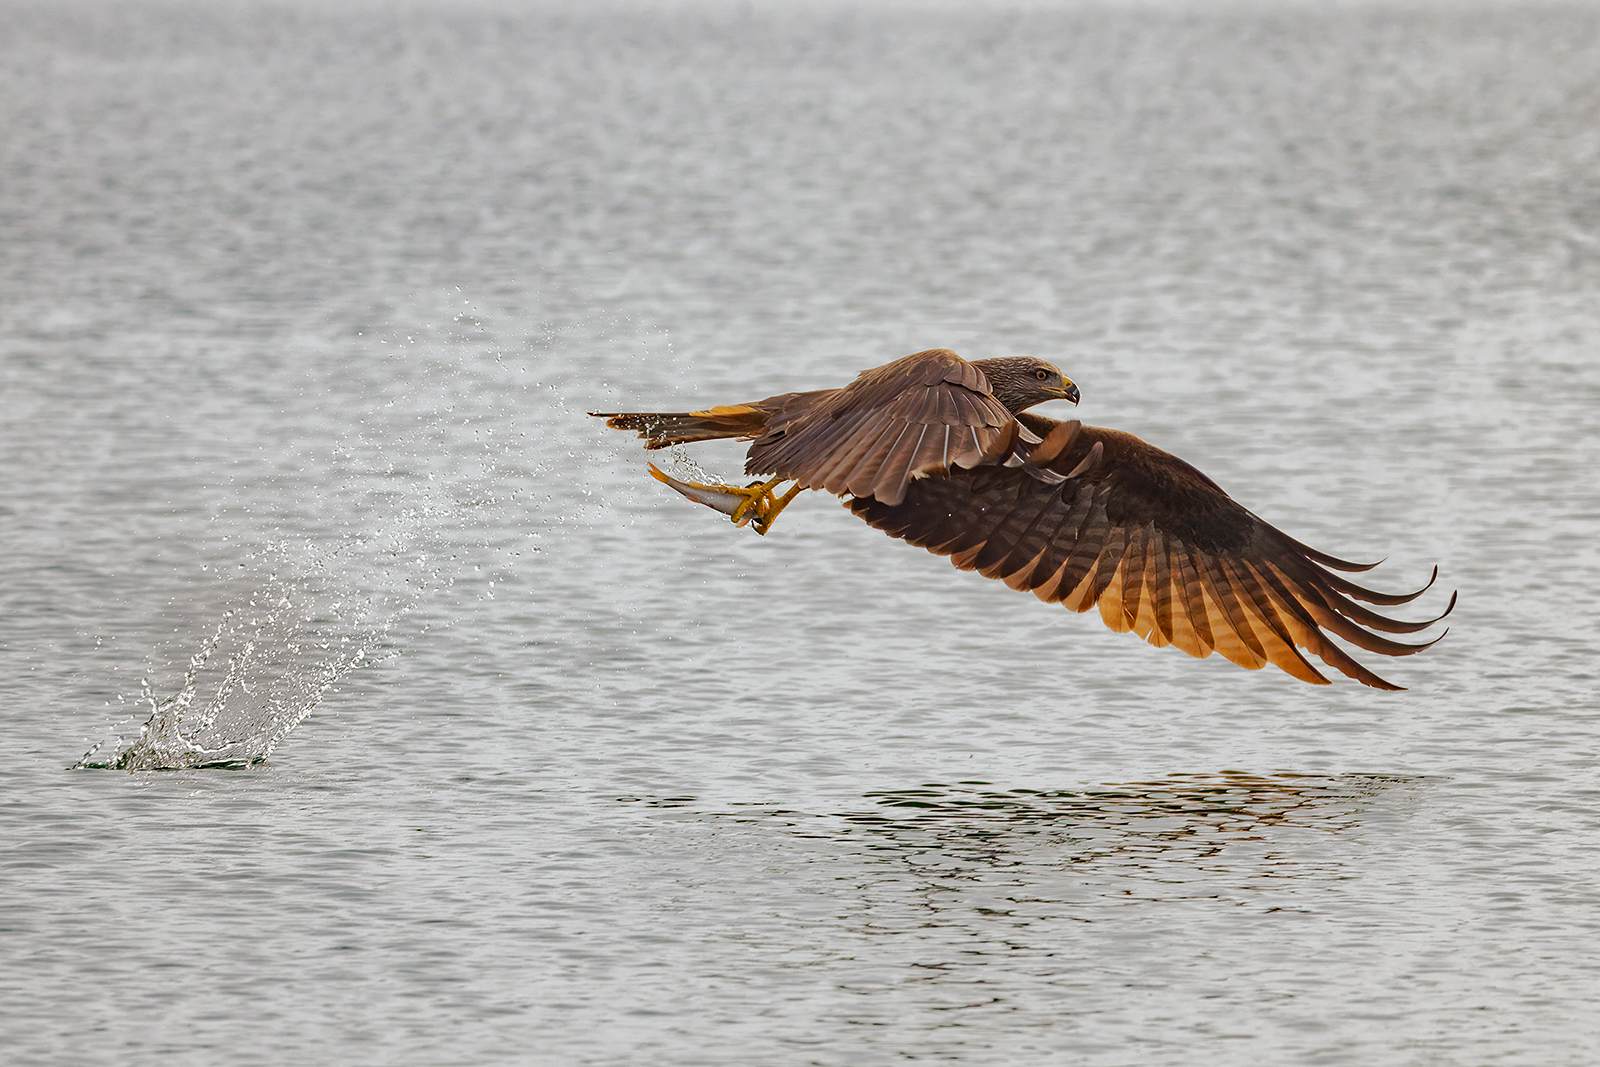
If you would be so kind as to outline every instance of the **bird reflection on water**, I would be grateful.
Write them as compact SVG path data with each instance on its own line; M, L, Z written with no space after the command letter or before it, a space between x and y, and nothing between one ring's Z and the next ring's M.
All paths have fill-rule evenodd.
M1423 778L1366 774L1321 775L1224 772L1069 790L1006 788L975 781L878 791L863 796L873 807L812 815L773 805L744 805L737 811L703 814L745 822L779 822L799 837L846 845L862 859L893 859L902 869L941 881L990 881L997 875L1016 886L1069 870L1092 881L1123 876L1176 885L1227 871L1230 885L1331 872L1316 859L1311 839L1355 830L1377 802L1392 807L1396 790L1413 790ZM697 797L623 797L659 808L699 808Z
M916 866L922 857L936 856L935 865L948 874L953 864L1008 867L1056 863L1085 867L1112 866L1156 872L1158 868L1238 866L1224 855L1233 850L1251 854L1242 865L1281 878L1296 864L1274 847L1274 837L1296 837L1299 831L1344 832L1360 824L1365 802L1408 780L1370 775L1319 776L1226 774L1181 776L1080 790L997 789L980 781L867 794L886 811L848 813L842 819L873 848L894 850Z
M1227 771L1218 775L1182 775L1156 780L1080 790L997 789L978 781L869 793L864 796L886 808L898 809L895 814L854 813L843 816L849 823L870 829L916 833L935 828L963 827L962 833L975 839L1040 832L1063 827L1121 826L1127 832L1156 839L1180 840L1202 832L1235 833L1298 821L1330 828L1329 821L1355 816L1349 802L1381 792L1406 779L1372 775L1317 776L1286 773L1267 777Z

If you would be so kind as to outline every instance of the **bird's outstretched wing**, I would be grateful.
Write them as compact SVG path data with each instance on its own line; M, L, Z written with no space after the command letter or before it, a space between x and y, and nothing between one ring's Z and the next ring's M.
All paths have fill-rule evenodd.
M1018 418L1044 440L1033 448L1029 463L1067 477L1056 485L1014 468L990 464L917 479L899 504L858 494L846 505L870 524L969 569L1082 613L1096 606L1107 625L1119 632L1133 631L1156 646L1174 645L1202 659L1214 651L1250 670L1272 663L1305 682L1328 684L1301 649L1350 677L1379 689L1400 689L1364 667L1329 639L1330 634L1371 653L1409 656L1433 643L1407 644L1381 635L1419 632L1439 619L1402 623L1356 604L1404 605L1427 589L1397 596L1366 589L1333 572L1371 569L1311 549L1257 518L1195 468L1129 434L1024 414Z
M1025 454L1026 446L1038 442L993 395L982 371L948 350L938 349L914 354L865 373L844 389L794 394L766 421L765 432L751 444L745 473L793 479L802 487L874 499L888 506L899 505L914 477L934 469L960 470Z

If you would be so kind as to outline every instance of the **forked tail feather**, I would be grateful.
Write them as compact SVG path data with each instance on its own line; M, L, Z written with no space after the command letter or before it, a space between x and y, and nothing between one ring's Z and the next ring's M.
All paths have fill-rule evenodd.
M659 449L681 444L717 439L752 439L763 434L772 412L757 403L714 407L703 411L677 413L589 413L596 417L606 418L608 427L635 431L649 449Z

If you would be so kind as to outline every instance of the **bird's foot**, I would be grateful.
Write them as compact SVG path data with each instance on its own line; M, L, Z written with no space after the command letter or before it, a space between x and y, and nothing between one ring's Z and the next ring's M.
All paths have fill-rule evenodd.
M798 493L800 488L797 484L780 498L774 496L773 488L785 479L779 478L764 482L754 482L744 487L723 484L717 485L681 481L666 474L651 463L650 468L651 475L686 497L727 515L736 526L752 525L758 534L765 535L776 517Z

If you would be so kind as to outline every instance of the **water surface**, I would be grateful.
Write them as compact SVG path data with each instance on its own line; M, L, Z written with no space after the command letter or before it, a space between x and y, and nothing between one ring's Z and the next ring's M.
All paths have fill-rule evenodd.
M1591 1064L1600 1056L1596 671L1600 433L1600 10L1592 5L1104 6L867 11L347 5L73 4L0 9L1 688L8 759L0 767L0 1052L7 1063L786 1064ZM1443 643L1379 668L1408 692L1305 684L1150 647L882 537L821 496L798 501L763 540L648 480L641 452L584 411L681 407L840 384L861 369L931 346L1053 358L1083 387L1085 421L1127 429L1185 457L1291 535L1344 557L1387 558L1374 582L1410 588L1436 564L1462 600ZM85 751L120 752L150 714L212 643L186 721L212 710L227 768L133 773L71 769ZM697 460L732 477L738 449L706 447Z

